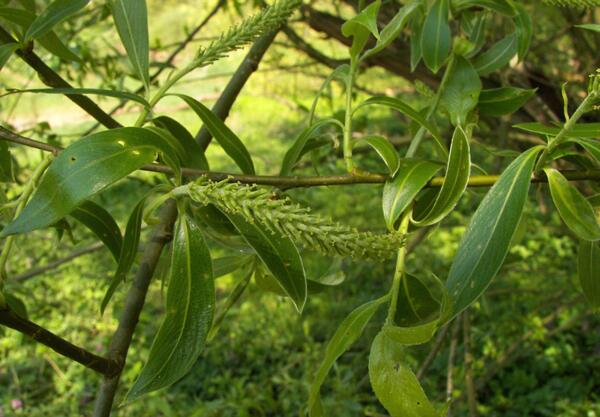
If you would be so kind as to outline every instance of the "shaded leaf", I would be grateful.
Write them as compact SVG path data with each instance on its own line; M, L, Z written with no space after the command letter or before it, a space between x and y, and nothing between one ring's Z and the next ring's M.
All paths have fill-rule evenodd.
M120 229L111 214L101 206L89 200L85 200L70 213L71 216L83 224L95 234L106 246L109 249L116 261L118 261L122 247L123 240Z
M457 12L470 8L475 7L483 7L500 13L509 16L513 16L516 14L516 10L509 1L505 0L454 0L453 3L453 10Z
M399 35L413 13L420 7L420 3L416 2L411 2L401 7L395 15L390 21L382 30L375 46L372 48L366 51L362 58L365 59L376 54L384 49L392 43Z
M440 99L440 104L449 113L452 124L456 126L460 125L464 127L469 114L477 105L482 86L481 81L476 71L468 60L460 56L454 56L454 63L451 68L447 83L443 89Z
M55 0L33 21L27 30L24 37L25 41L27 41L44 35L51 31L54 26L65 20L85 7L89 2L89 0Z
M242 216L223 212L250 246L254 249L258 256L278 283L285 294L291 298L297 310L301 312L305 304L307 296L307 283L303 264L297 249L293 242L288 238L284 236L273 234L256 224L248 223Z
M450 299L454 307L453 316L457 315L478 298L485 290L500 268L507 254L512 237L519 223L529 188L532 172L538 155L543 147L534 147L525 152L512 162L502 174L494 186L489 190L473 216L462 239L450 269L446 285Z
M443 64L450 52L452 40L450 28L448 21L449 15L448 0L436 0L433 4L426 17L423 26L421 36L421 47L423 59L426 65L432 72L437 73L439 69Z
M582 239L592 241L600 240L600 225L597 220L592 206L584 196L572 185L568 181L560 172L552 168L545 168L544 170L548 179L549 186L553 201L562 219L565 223L576 235Z
M136 73L143 82L147 89L149 88L149 48L147 14L146 0L111 0L111 7L114 20L116 27L122 42L126 50L130 61Z
M479 98L479 102L478 106L480 113L492 116L498 116L511 114L524 105L535 93L537 89L523 89L511 87L503 87L499 88L482 90Z
M569 131L565 132L566 137L600 138L600 123L581 123L572 127ZM562 127L550 126L535 122L525 123L514 125L512 127L522 130L547 136L556 136L562 129Z
M0 70L4 67L12 55L19 47L20 46L16 43L10 43L6 44L0 45Z
M598 242L592 242L581 239L578 254L578 271L579 281L585 298L594 309L600 309L600 246Z
M171 385L187 374L197 360L204 347L207 335L212 324L215 302L215 293L210 254L200 229L186 215L181 214L174 236L171 265L166 300L166 315L153 342L148 359L133 387L128 394L128 399L133 399L143 394Z
M228 155L233 159L240 168L244 174L249 174L253 175L255 172L253 163L250 154L242 142L231 129L228 128L223 121L219 118L209 109L200 102L189 96L181 94L172 94L184 100L188 105L200 118L207 129Z
M404 347L390 336L389 326L385 326L373 341L369 357L369 375L372 388L379 400L392 417L438 417L439 413L433 407L408 364L408 359Z
M12 157L7 142L3 140L0 140L0 182L14 182L14 177L12 163Z
M320 400L320 389L327 375L337 359L355 342L362 333L367 324L380 306L388 300L388 295L376 300L366 303L352 311L342 322L329 342L327 346L324 358L316 374L310 389L308 408L310 412L311 417L319 416L323 414L318 412L321 407Z
M364 142L373 148L385 163L389 170L391 176L394 176L398 171L400 164L400 160L395 148L385 137L376 135L369 135L371 136L366 136L355 142L355 146Z
M394 230L394 224L402 214L411 204L418 193L431 179L441 168L441 164L424 160L410 159L405 159L401 161L400 168L393 180L386 182L383 189L382 204L384 217L389 230Z
M518 51L518 46L517 37L514 33L493 44L491 48L475 58L473 65L476 71L482 76L487 75L503 67L508 64Z
M204 151L200 145L196 142L191 134L185 127L175 120L167 116L161 116L152 120L158 126L168 131L179 141L185 152L182 162L185 167L193 168L203 170L209 170L209 166Z
M531 43L533 31L531 18L523 5L518 2L514 2L513 4L516 11L517 12L514 18L515 28L516 26L517 46L519 61L522 61L525 57L529 49Z
M145 107L150 108L149 103L142 97L136 94L126 92L111 90L88 88L38 88L34 89L8 89L7 93L0 95L1 97L13 94L31 93L50 94L55 94L64 95L75 94L88 95L86 94L105 96L119 98L119 99L133 101L143 105Z
M219 258L213 259L213 273L215 279L229 274L236 271L253 262L254 256L244 255L236 255L234 256L226 256Z
M600 163L600 141L598 140L586 138L578 138L573 141L580 145Z

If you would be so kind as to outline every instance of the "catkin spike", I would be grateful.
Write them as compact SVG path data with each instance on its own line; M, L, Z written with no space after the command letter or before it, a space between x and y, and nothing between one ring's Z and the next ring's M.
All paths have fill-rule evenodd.
M272 194L258 187L231 183L227 181L215 182L202 179L182 187L192 200L202 205L213 204L225 212L241 215L249 222L260 224L272 233L283 234L294 241L328 255L338 255L379 260L393 257L400 246L404 245L404 236L397 233L379 235L368 232L360 232L353 228L310 213L309 209L294 203L289 198L274 199Z

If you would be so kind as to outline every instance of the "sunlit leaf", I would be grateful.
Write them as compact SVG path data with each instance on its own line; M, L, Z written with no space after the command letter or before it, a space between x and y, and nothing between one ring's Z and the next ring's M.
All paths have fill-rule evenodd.
M466 308L483 293L500 268L508 252L511 240L519 223L530 185L531 175L538 155L543 147L534 147L525 152L511 163L502 174L496 183L488 192L473 216L463 237L453 261L446 284L451 302L454 307L453 315L455 316Z
M391 44L399 35L413 13L420 7L420 3L416 2L411 2L401 7L395 15L385 27L381 31L380 36L375 46L364 53L363 60L378 53Z
M112 97L136 102L148 108L150 107L149 103L141 96L134 94L120 91L100 89L90 88L37 88L35 89L10 89L7 93L0 95L1 97L13 94L31 93L46 94L52 94L67 95L71 94L92 95L96 95Z
M469 61L461 56L454 56L454 62L449 73L447 82L441 94L440 101L440 105L449 113L452 124L456 126L460 125L464 128L466 124L467 116L477 105L482 86L480 78Z
M385 163L389 170L391 176L394 176L398 171L400 164L398 153L394 147L385 137L376 135L369 135L362 138L354 143L358 145L362 143L366 143L373 148Z
M19 47L20 46L16 43L10 43L6 44L0 45L0 70L4 67L12 55Z
M600 123L581 123L572 127L572 128L565 132L565 137L600 138ZM512 127L522 130L547 136L556 136L561 131L562 127L550 126L535 122L525 123L514 125Z
M169 386L187 374L197 360L205 345L206 338L212 324L215 302L215 293L210 254L200 229L186 215L181 214L174 235L171 266L166 297L166 315L152 344L147 362L128 394L128 399L133 399L143 394Z
M57 24L65 20L85 7L89 2L89 0L55 0L43 11L40 14L32 23L27 30L24 37L26 41L45 35Z

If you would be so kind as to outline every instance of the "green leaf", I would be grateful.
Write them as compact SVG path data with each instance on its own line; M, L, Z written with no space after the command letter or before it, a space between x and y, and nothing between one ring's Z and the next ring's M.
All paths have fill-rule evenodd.
M158 126L168 131L179 141L185 152L184 158L182 160L184 167L193 168L201 170L209 170L209 166L204 151L200 145L196 142L191 134L185 127L175 120L167 116L160 116L152 120Z
M439 69L443 64L450 52L452 40L450 27L448 21L449 15L448 4L448 0L436 0L433 4L427 15L422 29L421 38L421 48L424 61L426 65L433 73L437 73Z
M54 31L50 31L42 36L38 37L37 41L47 50L57 56L67 61L81 61L81 59L70 50L58 37ZM19 25L22 29L27 29L36 18L35 13L27 10L5 7L0 7L0 17L3 17L10 22Z
M200 118L210 133L221 146L226 153L233 159L240 168L244 174L255 175L254 166L250 154L240 139L236 136L234 132L229 129L222 120L215 115L212 111L195 99L189 96L181 94L172 94L184 100L188 105Z
M587 30L598 32L600 32L600 24L582 24L580 25L575 25L575 27Z
M376 135L371 135L360 138L354 145L360 145L361 143L365 143L372 147L378 154L385 163L389 170L391 176L394 176L397 172L400 166L399 156L394 147L385 137Z
M454 307L453 315L455 316L465 309L483 293L500 268L508 252L511 240L519 223L530 185L531 176L538 154L543 148L538 146L530 149L522 154L509 165L492 188L488 192L476 211L463 237L453 261L446 284L451 302Z
M389 338L395 343L402 345L412 346L413 345L419 345L429 342L437 329L438 320L433 320L426 323L409 327L402 327L387 325L384 327Z
M600 138L600 123L581 123L572 127L570 130L565 133L567 137L594 138ZM545 125L541 123L534 122L530 123L525 123L514 125L512 127L522 130L547 136L556 136L561 131L562 127L551 126Z
M349 78L350 66L347 64L342 64L333 70L324 81L319 89L316 94L311 106L308 119L309 126L313 126L314 117L318 102L320 98L325 90L331 83L335 79L342 81L345 85L349 82Z
M420 6L420 2L412 2L402 6L390 21L382 30L375 46L372 48L366 51L362 58L365 59L378 53L383 50L393 42L399 35L411 16Z
M161 152L161 158L165 164L169 166L172 170L177 184L181 184L182 179L181 168L181 162L187 158L186 152L180 141L171 134L169 130L154 126L148 126L146 129L156 134L156 136L162 138L166 145L167 152Z
M357 15L343 24L341 29L342 33L345 37L353 37L353 42L350 51L350 55L355 59L365 46L370 34L374 35L376 39L380 39L377 23L377 15L381 4L381 0L376 0L365 8Z
M71 216L83 224L95 234L105 244L112 254L117 262L122 248L123 239L119 228L111 214L101 206L89 200L85 200L70 213Z
M398 303L396 312L394 318L394 324L403 328L410 328L434 321L439 317L442 305L441 297L434 293L434 285L440 285L437 282L425 281L418 277L407 273L403 277L398 296Z
M466 9L476 7L483 7L500 13L511 17L515 15L516 11L512 4L505 0L454 0L453 3L453 9L456 13Z
M478 106L480 113L492 116L498 116L511 114L524 105L535 93L537 89L523 89L511 87L503 87L494 89L482 90L479 98L479 102Z
M150 109L150 105L143 97L136 94L126 92L111 90L88 88L37 88L33 89L7 89L7 93L0 95L2 97L13 94L32 93L65 95L76 94L85 95L87 94L105 96L119 98L119 99L133 101L143 105L143 106Z
M319 408L320 402L320 389L327 375L337 359L355 342L362 333L367 324L380 306L389 300L387 295L383 297L366 303L352 311L342 322L329 342L327 346L324 358L316 374L310 389L308 407L311 417L315 417L315 407Z
M598 140L586 138L577 138L573 140L573 141L580 145L600 163L600 141Z
M405 159L401 161L400 168L393 180L386 182L383 189L382 204L385 221L389 230L394 230L394 224L402 214L411 204L418 193L422 189L441 168L441 164L425 160L409 159Z
M255 257L248 255L237 255L233 256L226 256L219 258L213 259L213 271L215 279L229 274L237 270L242 268L252 262Z
M545 168L544 170L548 178L549 186L553 201L562 219L565 223L576 235L582 239L590 241L600 240L600 227L593 208L586 198L572 185L568 181L560 172L552 168Z
M246 241L254 250L263 263L279 284L281 288L290 298L298 311L302 312L307 296L307 283L303 263L296 247L290 239L284 236L273 234L258 225L246 222L242 216L223 212Z
M469 138L465 131L458 125L453 134L449 157L446 169L445 179L432 207L420 218L414 218L413 223L419 226L431 225L440 221L448 215L454 208L466 189L469 180L471 164Z
M148 360L127 396L131 400L143 394L169 386L187 374L197 360L205 345L206 338L212 324L215 302L215 291L210 254L200 229L183 212L177 224L174 236L171 265L166 300L166 315L152 344Z
M598 242L592 242L581 239L578 254L578 271L579 281L585 298L594 309L600 309L600 246Z
M118 263L116 271L110 283L106 293L101 303L101 314L103 314L108 304L119 284L125 281L126 276L130 270L135 260L138 249L141 232L142 221L146 197L144 197L136 205L130 215L127 223L123 240L123 244L117 258Z
M7 226L2 232L1 236L28 232L32 230L49 226L68 214L83 201L125 176L154 160L158 152L170 152L162 139L147 129L128 127L96 133L81 139L68 147L58 155L46 172L34 195L18 218Z
M147 90L149 87L149 41L147 17L147 8L145 0L111 0L111 7L114 20L116 27L122 42L126 50L131 63L136 73L144 83Z
M89 2L89 0L55 0L32 22L24 36L26 42L30 40L44 35L51 31L54 26L65 20L85 7Z
M12 163L12 157L7 142L3 140L0 140L0 182L14 182L14 177Z
M514 2L514 7L517 13L514 18L514 24L515 22L517 40L518 48L517 46L519 61L522 61L525 57L529 49L531 43L533 31L531 18L523 5L518 2Z
M465 126L468 115L477 105L482 86L481 81L476 71L468 60L460 56L454 56L454 63L451 68L447 83L443 89L440 99L440 104L449 113L452 124L456 126Z
M473 65L476 71L482 76L487 75L503 67L508 64L518 51L517 35L511 34L496 43L489 49L475 59Z
M397 342L391 335L388 326L384 327L373 341L369 357L369 375L372 388L379 400L392 417L438 417L439 413L434 408L427 397L416 377L408 365L408 358L403 345Z
M353 112L357 112L358 110L371 105L381 105L389 107L402 113L427 130L434 138L439 151L444 157L448 157L448 152L436 127L432 124L420 113L399 99L390 97L380 96L376 96L368 99L361 103Z
M12 55L19 47L20 46L16 43L10 43L6 44L0 45L0 70L4 67Z
M3 293L2 295L7 303L11 310L19 316L23 318L28 318L28 313L26 305L22 299L18 297L11 293Z
M343 125L336 119L329 118L320 120L302 131L299 136L295 139L293 144L284 156L280 172L281 177L290 175L296 163L298 162L309 142L317 136L321 128L328 125L334 125L340 127L343 131Z
M423 20L422 16L422 12L419 11L419 17L412 20L410 29L411 33L410 40L410 64L411 72L414 72L420 62L422 58L421 39Z

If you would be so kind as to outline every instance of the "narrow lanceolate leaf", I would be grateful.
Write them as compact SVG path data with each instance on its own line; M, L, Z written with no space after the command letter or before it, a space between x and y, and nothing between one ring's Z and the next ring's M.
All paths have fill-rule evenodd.
M514 6L517 13L514 18L515 27L516 27L518 57L521 62L524 59L529 49L531 42L533 31L531 17L523 5L518 2L513 2Z
M212 324L215 302L214 284L210 254L200 229L186 215L181 214L175 231L166 300L166 315L153 342L148 359L137 380L128 394L128 399L133 399L143 394L169 386L187 374L197 360L205 345L206 337Z
M0 70L4 67L14 52L18 49L19 45L16 43L10 43L6 44L0 45Z
M356 107L355 112L364 107L372 105L381 105L386 106L398 111L407 116L412 120L428 131L433 137L441 155L447 158L448 152L436 127L431 123L420 113L410 106L399 99L390 97L380 96L375 96L366 100Z
M575 142L583 147L588 153L594 157L599 164L600 162L600 140L587 138L577 138L573 140ZM600 137L600 132L599 135Z
M373 135L369 136L366 136L355 142L356 146L362 143L365 143L372 147L378 154L384 162L388 168L391 176L394 176L397 172L400 166L400 160L397 152L393 145L383 136Z
M503 67L508 64L518 51L518 43L516 34L511 34L495 44L489 49L475 59L473 64L476 71L482 76L487 75Z
M452 139L451 147L444 182L436 199L432 207L422 218L414 219L415 224L421 226L430 225L439 222L453 210L466 188L469 180L471 164L469 138L465 131L459 125L455 130Z
M388 46L398 37L412 15L420 6L420 2L411 2L400 8L396 14L382 30L379 38L375 46L364 53L363 60L378 53Z
M464 127L469 114L477 105L482 86L479 76L469 61L461 56L455 56L453 65L448 76L448 80L442 92L440 99L440 105L449 113L452 124L456 126L460 125Z
M204 151L200 145L196 142L191 134L185 127L175 120L167 116L161 116L152 120L158 126L169 131L180 143L184 149L186 154L182 162L185 167L203 170L208 170L209 166Z
M0 182L14 182L14 177L12 163L12 157L7 142L2 140L0 143Z
M409 366L405 349L402 344L390 336L390 331L386 325L373 341L369 357L369 375L372 388L379 400L389 413L391 417L436 417L440 415L431 404L416 377Z
M55 25L65 20L85 7L89 2L89 0L55 0L37 17L29 27L24 37L26 41L42 36L50 32Z
M442 167L442 164L424 160L410 159L406 159L401 162L400 168L392 181L386 182L383 189L382 204L384 217L387 226L389 230L394 230L394 224L402 214L411 204L418 193Z
M111 3L112 13L117 30L125 48L128 56L135 71L148 89L149 85L149 48L147 14L146 0L113 0Z
M169 151L162 139L146 129L127 127L96 133L81 139L68 147L53 161L41 181L34 195L18 218L7 226L2 232L2 236L26 232L53 224L69 213L83 201L144 165L153 161L159 152Z
M281 235L273 234L258 224L248 223L241 215L223 212L250 246L254 249L256 253L278 283L284 293L288 295L300 313L303 309L307 296L307 285L305 272L302 260L296 247L290 239Z
M124 281L134 262L138 249L141 231L141 227L145 202L145 196L135 207L130 216L127 223L122 247L117 259L118 263L116 271L111 281L101 304L101 313L102 315L117 287Z
M583 24L579 25L575 25L575 27L580 28L586 30L597 32L600 32L600 24Z
M593 242L582 240L579 245L578 262L578 272L580 284L584 295L586 299L594 309L600 309L600 244L597 242Z
M436 0L433 4L426 18L422 29L421 38L421 47L423 59L426 65L432 72L436 73L443 64L449 54L452 40L450 27L448 21L449 13L448 0Z
M232 130L227 127L223 121L219 118L209 109L200 102L189 96L181 94L173 94L184 100L188 105L200 118L208 130L214 138L221 146L225 152L235 161L244 174L254 174L255 172L253 163L250 154L242 142Z
M349 78L350 66L347 64L342 64L333 70L326 78L317 92L314 99L309 112L308 122L309 126L313 125L314 118L318 102L320 98L331 83L335 79L339 80L345 85L349 82Z
M308 407L311 417L316 416L315 409L319 409L320 403L320 389L327 375L337 359L355 342L362 333L367 324L380 306L389 299L387 295L381 298L367 303L357 308L348 315L340 325L327 346L324 358L316 374L310 390Z
M500 13L509 16L514 16L516 13L516 11L512 4L507 0L457 0L452 2L453 4L453 11L458 12L469 8L476 7L483 7Z
M544 169L548 178L549 186L553 201L562 219L565 223L576 235L582 239L590 241L600 240L600 227L593 208L586 198L572 185L568 181L559 171L551 168Z
M565 132L565 137L584 138L600 138L600 123L581 123L574 126L569 130ZM525 123L513 125L515 128L529 132L547 136L556 136L561 131L562 127L550 126L535 122Z
M350 54L353 59L356 59L365 46L371 34L378 39L380 38L377 23L377 15L381 4L381 0L376 0L363 9L360 13L343 24L341 29L342 33L345 37L353 37L353 41L350 50Z
M122 236L120 230L113 217L101 206L89 200L86 200L72 211L70 215L83 224L98 236L99 239L105 244L112 254L114 258L118 261L122 246Z
M343 127L337 119L327 118L316 122L301 132L284 156L280 172L280 176L285 176L290 175L295 165L299 161L310 141L314 139L322 128L328 125L333 125L343 129Z
M150 107L149 103L141 96L131 93L119 91L91 88L38 88L34 89L10 89L7 93L0 95L0 97L12 94L30 93L49 94L70 95L68 94L95 95L113 97L125 100L128 100L136 102L148 108Z
M522 154L510 164L500 177L498 181L489 191L477 209L463 237L456 255L453 261L446 284L451 303L454 307L453 317L464 310L482 294L500 268L507 254L513 234L517 228L528 193L532 172L538 155L543 147L535 147Z
M523 89L511 87L501 87L501 88L482 90L479 99L478 106L480 113L492 116L498 116L511 114L524 105L535 93L537 89Z

